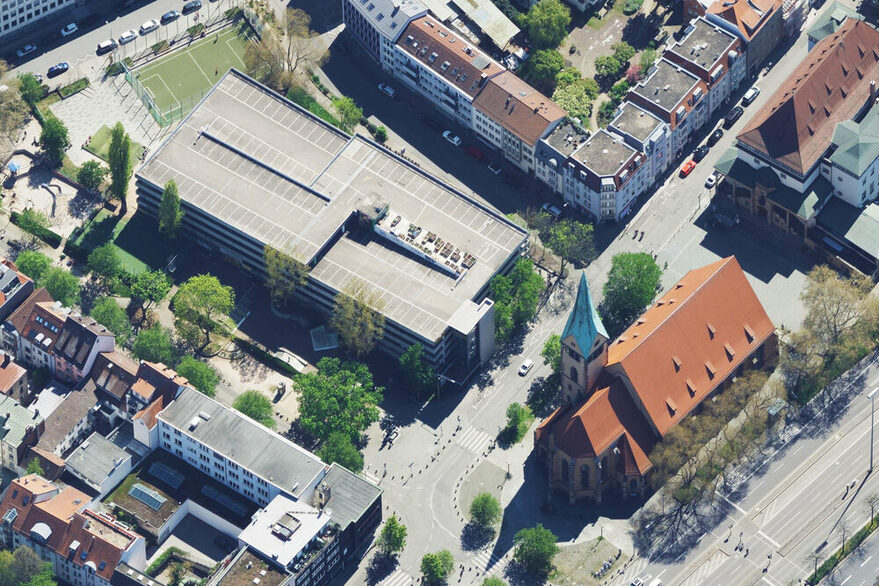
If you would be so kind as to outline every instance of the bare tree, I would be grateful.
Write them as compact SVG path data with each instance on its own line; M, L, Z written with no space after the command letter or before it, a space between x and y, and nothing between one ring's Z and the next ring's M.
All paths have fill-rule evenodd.
M810 551L806 556L805 563L812 564L814 568L813 570L813 574L818 572L817 571L818 564L821 559L821 555L816 551Z
M14 139L14 134L23 126L29 115L28 106L21 97L18 79L7 75L9 68L5 61L0 60L0 132L6 134L10 139Z
M284 26L276 29L266 29L260 41L251 43L246 47L244 59L248 72L263 82L283 92L291 85L296 73L312 64L320 66L329 54L320 44L317 33L310 28L312 18L301 9L287 9Z
M875 509L878 504L879 506L879 494L875 493L871 493L866 497L865 504L865 508L868 508L870 512L869 524L872 525L874 519Z

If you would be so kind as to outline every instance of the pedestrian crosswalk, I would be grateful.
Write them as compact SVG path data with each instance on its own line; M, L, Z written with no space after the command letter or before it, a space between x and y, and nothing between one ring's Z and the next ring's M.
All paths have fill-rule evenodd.
M465 431L459 432L455 439L457 443L466 449L476 453L480 453L486 450L489 445L493 442L494 438L488 433L474 427L471 427Z
M692 573L686 579L681 586L696 586L707 583L714 583L715 581L708 578L729 558L722 551L716 551Z
M472 559L472 563L481 570L485 570L486 574L495 574L503 570L509 560L504 559L502 554L497 553L493 548L487 548L478 552Z
M401 569L398 570L384 580L380 582L380 586L408 586L414 583L413 577Z

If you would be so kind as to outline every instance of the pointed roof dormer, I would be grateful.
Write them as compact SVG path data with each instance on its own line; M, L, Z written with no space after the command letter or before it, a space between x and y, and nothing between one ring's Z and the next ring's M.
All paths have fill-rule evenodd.
M592 301L588 284L584 272L581 272L581 277L576 298L567 322L561 337L562 341L566 340L572 335L583 356L588 355L597 337L601 336L607 341L608 336L605 328Z

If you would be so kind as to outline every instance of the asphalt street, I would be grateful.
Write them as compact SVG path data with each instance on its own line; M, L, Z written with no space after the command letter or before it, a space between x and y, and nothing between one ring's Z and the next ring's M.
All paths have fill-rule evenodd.
M879 580L879 532L875 532L827 578L828 584L846 584L850 586L871 586Z
M21 72L39 73L45 77L49 67L61 62L68 62L71 67L67 73L55 78L44 80L52 87L63 85L80 77L92 75L96 68L106 66L110 61L110 55L96 56L96 50L98 43L112 38L117 40L124 31L131 29L139 31L141 25L151 19L159 20L163 14L173 9L180 11L184 2L180 0L154 0L146 3L139 3L127 11L118 10L122 2L89 2L87 6L49 20L37 30L2 42L9 62ZM177 34L195 23L195 14L189 14L144 35L139 34L135 40L119 47L119 57L123 58L143 49L147 46ZM198 18L202 20L239 2L235 0L220 0L212 3L205 0ZM38 50L21 59L15 57L15 50L26 43L36 43ZM61 38L59 29L68 22L76 22L79 30L74 36Z

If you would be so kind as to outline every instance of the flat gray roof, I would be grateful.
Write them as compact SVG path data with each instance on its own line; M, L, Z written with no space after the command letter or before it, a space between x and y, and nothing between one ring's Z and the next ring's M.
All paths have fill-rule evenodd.
M225 406L193 389L186 387L175 400L158 415L158 419L182 431L232 461L282 488L298 499L302 492L324 469L324 463L315 455L238 412ZM190 430L191 422L197 422L195 429Z
M360 12L381 35L395 41L405 28L409 21L424 14L427 10L426 6L415 0L351 0L351 4Z
M632 102L624 101L616 118L611 122L609 126L631 136L638 141L643 143L650 135L662 122L661 120Z
M94 431L80 446L74 450L66 460L66 466L79 475L98 486L124 461L131 458L130 454L100 434Z
M729 51L731 46L736 42L736 37L701 18L692 20L690 24L691 29L685 37L677 44L671 45L668 49L689 61L710 72L718 61Z
M661 59L653 68L647 79L635 86L632 91L658 106L667 112L673 112L678 104L685 98L690 91L699 81L697 77L665 59Z
M364 478L335 463L333 463L321 483L330 486L331 494L326 506L331 512L332 519L343 529L351 523L357 523L382 493L382 489Z
M581 146L589 138L589 133L569 120L564 120L545 139L547 143L557 151L568 157ZM558 161L561 165L564 161Z
M624 166L637 151L624 143L622 139L616 138L603 129L596 133L579 149L574 153L573 157L600 177L614 176L620 168Z
M475 297L512 254L526 241L527 234L500 214L471 199L363 137L349 137L242 74L231 70L138 172L139 177L160 188L170 179L176 179L182 200L250 236L281 250L291 250L303 261L316 260L310 276L338 292L356 280L365 284L380 296L386 317L431 341L440 338L457 309ZM370 210L382 205L476 258L476 263L457 279L387 241L351 233L328 243L356 210Z

